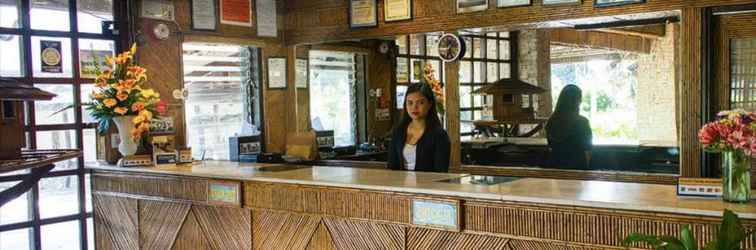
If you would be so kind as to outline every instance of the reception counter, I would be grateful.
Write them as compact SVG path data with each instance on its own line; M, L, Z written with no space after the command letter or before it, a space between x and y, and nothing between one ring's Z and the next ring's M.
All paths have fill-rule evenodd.
M756 229L756 205L724 203L716 199L688 199L676 197L675 186L611 182L474 176L470 175L396 171L376 169L220 162L205 162L192 165L170 167L122 168L104 165L88 166L93 172L93 190L97 249L431 249L594 249L621 248L621 240L630 233L635 232L663 235L677 235L681 226L689 224L701 243L711 240L724 208L735 211L748 229ZM751 237L743 246L749 248L756 246L756 238Z

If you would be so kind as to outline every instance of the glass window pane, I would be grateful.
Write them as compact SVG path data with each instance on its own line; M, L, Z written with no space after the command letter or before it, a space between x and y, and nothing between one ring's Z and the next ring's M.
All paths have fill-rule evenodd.
M423 61L419 59L411 59L411 82L413 83L420 82L420 78L421 80L423 76L423 67L424 69Z
M471 106L472 98L471 96L472 88L473 87L469 86L460 85L459 89L460 95L460 108L470 108Z
M71 42L70 38L41 37L33 36L31 39L32 53L33 75L35 77L45 77L68 78L72 77L72 69ZM42 63L43 65L42 57L44 52L45 63L53 66L46 66L43 71ZM57 41L61 43L60 50L55 49ZM46 44L47 49L42 50L42 43Z
M460 127L460 132L463 133L470 133L472 132L474 128L474 124L471 122L461 122Z
M398 54L402 55L406 55L407 53L407 36L405 35L399 35L401 36L397 36L396 41L395 39L399 52L398 50Z
M74 102L73 97L73 85L67 84L34 84L34 86L48 92L54 93L58 96L49 101L42 101L34 102L35 120L37 125L56 124L72 124L76 122L73 109L69 108L61 112L57 112L69 106L73 105Z
M79 208L78 195L78 175L70 175L72 176L67 176L44 178L38 183L40 191L39 207L40 211L40 215L42 219L70 215L78 213Z
M472 111L461 111L460 118L463 121L472 121Z
M466 51L464 57L465 58L470 58L473 53L472 52L473 48L472 39L469 37L465 37L462 39L464 39Z
M30 214L29 197L29 193L28 191L23 194L7 203L0 208L0 225L12 224L14 223L25 222L31 220ZM2 182L0 185L0 191L6 190L21 182Z
M31 20L31 28L41 30L64 31L70 31L69 4L69 0L30 0L31 10L30 16Z
M94 250L95 248L94 244L95 240L93 223L93 219L91 218L87 218L87 239L88 249L90 249Z
M498 80L498 74L497 63L492 62L488 62L490 63L487 63L487 81L488 83L492 83Z
M483 95L474 95L473 98L473 104L475 108L480 108L484 106L484 101L483 103L484 97ZM477 90L481 88L482 87L476 87L473 89ZM480 117L476 116L476 120L477 119Z
M0 27L7 28L20 28L21 25L19 20L20 12L20 0L0 0Z
M404 83L408 82L409 80L409 67L408 58L401 57L397 57L397 67L396 78L397 82Z
M507 40L499 40L499 59L502 60L510 60L510 52L509 41Z
M473 115L475 120L481 120L482 116L482 111L480 110L476 110L474 111L474 115Z
M498 54L497 50L498 50L497 44L497 40L493 39L488 39L487 42L487 59L497 59Z
M461 63L460 61L459 79L459 83L462 84L467 83L471 83L472 79L472 69L471 62L467 61L462 61Z
M487 35L485 36L492 37L496 37L497 35L497 33L495 32L490 32L485 34Z
M37 147L39 149L73 149L77 148L76 139L76 134L75 130L60 130L56 131L39 131L36 133ZM56 171L72 169L76 169L78 166L78 160L75 158L64 161L55 163L56 167L51 171Z
M486 41L479 38L474 38L473 41L473 45L472 50L474 58L483 58L484 54L483 53L483 41Z
M499 32L499 37L506 38L510 37L509 36L509 32Z
M91 212L92 210L92 203L91 184L91 174L86 174L85 177L85 209L87 213Z
M440 76L441 68L440 64L441 65L439 60L429 60L425 62L429 64L430 64L433 70L433 75L435 78L435 79L440 81L442 80Z
M31 232L32 232L30 228L23 229L19 229L10 231L0 232L0 249L5 249L22 250L33 249L33 242L29 241L32 239Z
M316 53L310 52L311 73L310 102L310 116L314 130L334 130L335 147L352 146L356 144L356 121L356 101L355 92L353 87L356 81L354 75L357 71L354 66L354 54L339 52L322 52ZM341 66L334 66L335 63Z
M80 249L79 242L80 244L79 235L79 220L65 222L46 225L41 226L41 235L42 249L71 250L76 250Z
M90 164L96 164L96 133L95 129L83 129L83 153L85 165Z
M113 5L112 0L77 0L77 14L78 32L95 33L102 34L102 21L113 21Z
M80 91L80 99L82 103L86 103L92 101L90 94L95 90L95 88L94 84L81 84ZM85 123L96 123L96 118L92 117L91 112L87 110L82 106L80 109L81 109L82 115L82 122Z
M22 41L20 36L3 34L0 37L0 60L0 76L5 77L24 77L24 62L21 53L23 49ZM0 7L0 20L4 19L3 13L2 7Z
M427 55L433 57L438 57L437 45L439 37L440 36L434 35L427 35L426 38L426 43Z
M79 49L80 71L81 78L88 78L92 79L96 78L96 70L98 66L102 71L107 67L106 62L106 56L114 56L115 46L115 41L107 40L79 39ZM95 65L99 64L99 66Z
M410 53L413 55L424 55L425 53L425 39L424 39L422 34L411 34L410 37Z
M474 67L473 72L474 79L473 79L475 83L481 83L484 81L485 71L485 64L482 62L475 62L473 63Z
M499 63L500 71L500 77L503 78L511 78L511 74L510 65L509 63L501 63L500 65Z

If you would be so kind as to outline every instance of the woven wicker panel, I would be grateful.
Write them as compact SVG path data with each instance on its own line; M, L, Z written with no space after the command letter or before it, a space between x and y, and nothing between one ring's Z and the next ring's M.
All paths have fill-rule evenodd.
M506 249L517 250L528 250L532 249L547 250L564 250L568 249L573 250L590 250L609 249L606 247L591 247L573 246L560 244L552 242L545 242L525 240L511 239ZM625 249L623 248L618 248L619 249Z
M167 202L144 200L139 200L139 218L140 244L142 249L169 249L172 245L191 206L185 203Z
M128 198L110 196L97 194L93 194L95 232L97 237L96 244L97 249L123 249L125 250L138 249L139 234L138 229L138 221L137 200Z
M310 240L306 249L309 250L335 250L337 249L335 244L330 233L324 224L321 222L318 227L314 234Z
M406 227L397 225L377 223L372 222L326 217L322 220L331 234L335 244L338 249L405 249L405 235Z
M191 211L196 216L197 220L205 235L214 249L251 249L252 245L251 219L249 210L238 208L224 207L192 206Z
M194 213L190 211L187 215L171 249L176 250L197 250L212 249L212 248L208 239L200 226Z
M207 180L198 178L180 177L139 174L94 173L93 191L124 193L141 195L154 196L164 198L198 201L202 202L207 201Z
M488 249L492 250L501 249L506 249L509 239L500 237L444 231L438 230L419 228L409 228L407 236L407 249L422 249L445 250L468 249Z
M305 249L311 241L320 224L321 218L318 216L310 216L283 212L267 211L253 211L253 237L254 249ZM323 241L320 238L319 242Z

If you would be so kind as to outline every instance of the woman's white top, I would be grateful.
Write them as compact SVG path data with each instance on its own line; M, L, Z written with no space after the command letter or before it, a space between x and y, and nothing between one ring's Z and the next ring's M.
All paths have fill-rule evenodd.
M407 170L413 170L415 169L416 161L416 145L406 144L403 150L403 154L405 162L405 166Z

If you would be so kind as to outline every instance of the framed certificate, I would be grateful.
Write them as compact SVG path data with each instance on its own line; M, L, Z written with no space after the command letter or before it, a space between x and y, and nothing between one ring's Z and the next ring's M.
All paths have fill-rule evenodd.
M576 4L580 4L581 2L581 0L543 0L543 5L563 5Z
M159 19L157 20L173 21L175 16L175 12L174 7L172 1L162 0L142 0L141 11L140 15L142 18Z
M268 60L268 89L277 89L286 88L286 57L269 57Z
M217 28L217 15L216 0L191 0L191 12L192 30L198 30L215 31Z
M256 3L257 35L263 37L277 37L278 26L277 25L276 0L257 0Z
M251 0L220 0L220 23L223 24L252 27L251 6Z
M349 11L349 20L350 28L356 28L373 27L377 26L377 0L350 0Z
M308 68L308 60L306 59L298 59L300 58L296 59L296 87L299 88L307 88L308 86L309 79Z
M497 0L497 7L502 8L508 7L527 6L531 5L531 0Z
M384 5L384 14L385 22L389 22L398 21L408 20L412 19L412 0L385 0Z
M457 13L461 13L472 12L480 11L488 9L488 0L457 0Z
M644 0L597 0L593 3L595 7L604 7L617 6L630 4L643 3L646 1Z

